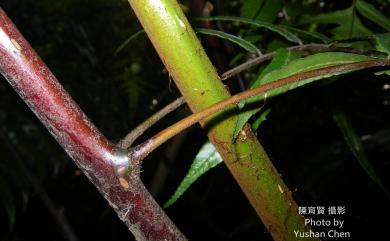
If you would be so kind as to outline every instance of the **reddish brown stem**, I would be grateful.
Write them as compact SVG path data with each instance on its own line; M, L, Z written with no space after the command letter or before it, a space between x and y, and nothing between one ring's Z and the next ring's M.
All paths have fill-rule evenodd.
M125 222L128 227L138 240L187 240L184 237L154 200L141 182L139 175L139 166L132 163L132 155L128 155L126 151L111 144L95 127L59 83L55 77L19 32L12 22L0 7L0 70L2 74L65 150L116 211L120 219ZM118 176L117 171L124 167L129 167L131 171L126 179Z
M185 103L185 101L184 97L180 97L175 100L151 116L135 128L122 139L118 144L121 148L127 149L127 148L131 147L135 140L140 136L149 128L160 120L168 114L175 110L183 104Z
M317 53L321 52L340 51L352 53L362 54L363 52L358 50L347 48L342 48L335 46L330 45L332 44L318 44L313 43L309 44L292 46L287 48L289 51L300 52L305 52L305 51ZM249 60L227 71L221 75L221 80L225 80L234 76L242 72L267 60L271 59L276 52L272 52L257 57Z
M379 59L377 60L373 60L353 63L343 64L335 66L326 67L319 69L292 75L267 84L265 84L256 88L247 90L235 95L234 95L227 99L216 103L201 111L193 114L170 126L138 146L136 148L141 150L136 157L139 159L134 161L140 162L151 152L162 144L188 127L220 111L237 104L241 101L263 93L294 83L307 79L336 72L341 72L367 68L390 65L390 59Z
M175 110L185 102L184 97L180 97L175 100L153 115L139 125L124 137L118 144L121 148L127 148L131 147L135 140L145 132L149 128L156 123L161 119L171 112ZM309 44L305 45L300 45L294 46L287 48L291 51L302 52L312 52L316 53L321 52L335 51L339 51L355 53L361 53L363 52L351 49L334 47L330 45L324 44ZM225 72L221 76L221 80L225 80L230 78L240 73L245 70L261 63L272 58L275 52L271 52L260 56L243 63Z

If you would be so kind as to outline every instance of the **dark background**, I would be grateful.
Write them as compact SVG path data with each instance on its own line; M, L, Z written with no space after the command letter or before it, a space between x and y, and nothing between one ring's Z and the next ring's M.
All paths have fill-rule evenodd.
M390 93L388 76L374 76L371 69L344 76L338 81L325 85L311 85L270 100L266 106L273 108L267 120L259 129L258 136L300 206L346 206L346 214L338 217L346 222L344 231L350 231L353 240L380 240L388 235L389 200L359 165L348 148L339 129L332 119L332 110L341 109L346 113L363 142L370 161L385 185L389 188L390 150ZM51 1L8 0L0 5L97 127L112 141L117 141L144 119L177 97L179 94L146 36L140 35L115 56L115 51L129 36L142 29L126 1L83 0ZM7 83L2 78L0 87L0 240L68 240L27 176L32 176L68 221L79 241L96 240L133 240L132 236L100 195L73 163ZM264 227L224 165L219 165L198 180L167 212L180 229L192 240L271 240ZM199 148L206 140L206 134L196 125L161 147L146 159L143 169L143 181L161 205L166 201L183 178ZM229 60L242 50L223 42L218 42L214 45L204 38L203 42L220 73L227 69ZM190 113L187 107L182 107L150 129L140 141ZM185 3L189 17L197 14L196 4L203 1L192 1L192 5ZM231 15L238 14L233 1L227 1L224 11ZM343 3L329 5L330 10L344 8ZM241 91L238 83L230 85L232 92ZM318 10L319 2L313 1L312 7ZM216 7L222 1L214 1Z

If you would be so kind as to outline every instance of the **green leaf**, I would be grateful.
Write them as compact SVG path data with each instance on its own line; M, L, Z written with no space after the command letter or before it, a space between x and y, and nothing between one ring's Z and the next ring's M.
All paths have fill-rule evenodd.
M363 145L359 137L352 126L352 125L347 117L344 112L337 111L333 113L333 119L337 124L341 131L347 144L348 144L350 150L358 161L360 165L369 176L384 192L388 198L390 198L390 194L383 184L380 178L375 171L364 150Z
M275 51L276 52L272 60L268 66L263 70L257 79L261 79L267 74L271 72L279 69L286 65L292 60L297 58L298 56L294 53L290 51L289 52L286 48L282 48ZM246 110L242 112L238 115L237 121L233 135L233 140L235 140L243 127L248 121L250 118L261 110L261 106L260 108L253 108ZM238 105L239 109L243 108L245 104L245 102L240 102ZM253 84L252 82L251 87L256 84L256 80Z
M259 117L253 122L252 127L253 130L256 131L262 123L266 120L267 120L267 117L271 110L271 108L269 108L267 109L261 113Z
M288 40L292 42L298 43L302 43L302 41L293 33L280 26L275 25L264 21L248 19L249 18L245 18L230 16L213 16L211 17L203 17L198 19L208 21L215 21L213 20L220 21L235 21L241 23L250 24L259 27L263 27L269 30L279 34L284 37Z
M356 3L356 8L359 12L361 14L368 19L380 26L388 31L390 31L390 19L388 18L375 8L373 5L362 0L358 0Z
M347 39L356 36L360 36L369 35L373 33L363 25L360 20L356 15L355 17L349 25L347 23L343 24L336 28L330 31L335 37L335 39Z
M115 56L120 52L133 40L142 34L146 33L145 32L144 30L141 30L133 34L120 45L116 50L114 54Z
M240 16L243 17L252 19L256 17L258 14L262 5L263 5L264 1L265 0L245 0L240 10Z
M373 38L374 40L374 35L369 35L367 36L363 36L365 37L360 40L361 39L355 38L347 39L347 41L343 42L344 41L334 42L333 45L334 47L343 48L347 48L355 50L362 52L370 52L377 51L375 44L372 43Z
M342 39L346 39L357 36L369 35L373 33L363 25L358 17L355 13L353 7L348 8L343 10L335 11L328 13L321 14L313 16L304 16L301 22L303 24L310 24L314 23L325 24L337 24L338 26L329 31L334 35L334 38L338 40Z
M254 88L267 83L293 75L322 68L344 64L352 63L371 60L376 59L368 56L349 53L333 52L328 52L326 53L320 53L312 55L302 58L291 61L288 65L281 69L276 71L272 71L263 77L258 79L250 88ZM268 97L288 91L297 87L302 86L315 80L326 78L332 76L343 74L349 72L353 70L345 72L336 72L318 76L311 78L307 79L303 81L274 90L267 92ZM256 97L252 97L252 101L256 99Z
M333 40L324 35L320 33L316 32L306 31L296 28L290 26L286 26L284 25L283 27L295 33L300 37L303 39L307 39L309 41L319 41L324 43L328 43L332 41Z
M380 71L373 73L376 75L384 75L382 74L389 75L390 77L390 69L386 70Z
M257 108L251 109L241 112L238 116L234 131L233 136L233 141L235 141L237 137L241 130L251 117L260 111L262 107Z
M286 48L282 48L275 51L275 54L271 62L261 73L256 79L252 84L251 82L250 88L254 88L254 87L258 86L258 82L271 72L278 70L285 66L292 61L299 58L300 56L294 52L290 51Z
M283 7L284 1L280 0L267 0L262 6L255 19L258 20L267 22L271 23L275 21L275 20L278 16L278 13L281 12Z
M277 18L278 14L282 9L283 5L283 1L281 0L245 0L240 10L240 16L246 18L259 20L268 22L272 22Z
M229 34L222 31L214 30L210 29L206 29L198 28L197 31L198 33L215 36L220 38L228 40L240 46L246 50L251 53L260 53L260 52L256 47L256 46L251 43L250 42L243 39L234 35Z
M290 19L294 19L303 15L304 14L312 12L315 12L317 8L316 9L316 4L302 4L302 1L284 1L284 5L283 8L286 14L286 15L290 17Z
M292 61L284 67L270 72L259 78L252 84L251 88L254 88L296 74L332 66L369 60L373 60L373 58L362 55L334 52L329 52L327 53L320 53L298 59ZM354 71L353 69L348 71L335 72L310 78L279 88L267 92L251 98L239 104L239 106L251 104L258 102L267 98L272 97L305 85L314 81ZM252 116L257 113L258 109L253 110L249 110L239 114L233 140L236 138L239 131L250 118Z
M187 174L184 178L175 192L170 198L164 205L163 207L166 208L170 206L175 203L180 196L201 176L211 169L216 166L223 161L222 157L218 153L215 148L210 142L206 142L200 149L193 162Z
M347 8L347 9L329 12L330 13L325 13L313 15L309 15L303 16L302 20L299 22L302 24L314 23L327 24L331 23L336 24L342 24L344 20L345 21L350 22L347 19L351 18L353 13L352 8Z
M390 55L390 33L387 33L383 34L378 34L374 35L374 37L376 44L376 48L378 51L386 53Z

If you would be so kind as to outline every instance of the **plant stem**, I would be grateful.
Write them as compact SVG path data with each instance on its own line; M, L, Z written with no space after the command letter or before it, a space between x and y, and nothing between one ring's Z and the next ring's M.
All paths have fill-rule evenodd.
M299 45L288 47L287 49L291 51L301 52L305 52L308 51L314 53L325 52L336 51L340 51L354 53L361 53L361 51L347 48L341 48L333 46L330 44L307 44L305 45ZM234 76L252 67L272 58L275 53L276 52L272 52L257 57L249 60L227 71L221 75L221 80L225 80Z
M341 72L373 67L390 65L390 59L384 59L382 60L376 60L353 63L345 64L323 68L306 72L293 75L255 88L244 91L238 94L234 95L227 99L219 102L203 110L193 114L170 126L157 134L140 145L141 145L146 152L138 156L141 158L145 157L151 152L165 142L185 129L220 111L226 110L229 107L235 106L239 102L260 94L266 94L266 93L284 86L318 76L336 72Z
M168 114L175 110L180 106L185 103L185 99L182 97L180 97L175 100L163 108L143 122L134 129L121 140L118 144L121 148L127 149L127 148L131 147L135 140L140 136L149 128L157 122Z
M119 217L126 225L138 240L187 240L151 196L142 183L139 174L139 166L135 165L126 151L115 146L104 137L89 120L74 101L59 83L55 77L19 32L0 7L0 71L16 91L74 161L105 198L117 213ZM125 168L130 168L128 175L121 173Z
M175 100L167 105L162 109L154 114L145 121L140 124L134 129L125 136L125 137L117 144L123 148L127 148L131 147L135 140L139 137L149 128L161 119L171 112L175 110L183 104L185 103L185 99L182 97L180 97ZM221 80L225 80L239 74L243 71L261 63L272 58L275 52L271 52L257 57L239 65L225 72L221 76ZM292 46L288 48L291 51L303 52L308 51L314 53L333 51L342 51L347 52L360 53L360 51L344 48L333 47L328 44L308 44L302 45Z
M209 116L199 123L207 129L209 138L223 158L226 165L271 234L276 241L287 240L298 240L294 235L294 230L306 231L310 228L304 225L303 217L298 214L298 207L276 169L274 167L260 144L248 125L240 132L236 142L232 144L232 137L236 123L237 117L225 111L216 115ZM177 2L173 0L128 0L163 62L191 109L195 113L201 111L218 102L230 97L229 93L224 86ZM139 147L146 152L145 144ZM315 237L307 240L317 240ZM138 150L137 155L143 153ZM285 190L280 193L280 189Z

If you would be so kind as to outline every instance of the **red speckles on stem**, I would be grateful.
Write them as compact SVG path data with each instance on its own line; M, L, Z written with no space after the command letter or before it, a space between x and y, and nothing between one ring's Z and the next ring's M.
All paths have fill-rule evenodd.
M9 19L0 7L0 72L37 116L85 174L98 189L137 238L139 240L187 240L174 225L157 204L145 188L139 177L139 165L133 165L130 161L129 154L118 151L118 147L111 144L96 128L60 84L54 76ZM128 188L123 188L115 171L119 165L126 164L133 169L129 174L126 180Z

